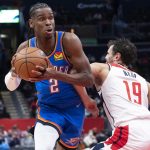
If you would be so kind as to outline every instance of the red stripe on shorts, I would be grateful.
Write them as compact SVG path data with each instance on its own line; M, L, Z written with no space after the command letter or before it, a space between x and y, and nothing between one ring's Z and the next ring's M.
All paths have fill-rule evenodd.
M129 130L128 126L123 126L125 127L117 127L115 130L113 135L105 141L105 144L110 145L111 143L111 149L113 150L117 150L121 148L127 143L128 139Z

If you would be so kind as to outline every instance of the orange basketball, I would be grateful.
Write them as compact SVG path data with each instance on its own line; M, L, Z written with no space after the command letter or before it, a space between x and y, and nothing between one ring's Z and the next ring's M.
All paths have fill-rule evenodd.
M16 74L18 74L20 78L25 79L23 80L28 80L29 78L38 77L36 76L32 73L32 70L37 70L36 67L36 65L43 66L45 68L49 67L48 66L48 64L46 60L45 59L46 56L44 52L38 48L34 47L27 47L16 53L15 58L13 62L13 64L12 64L15 69Z

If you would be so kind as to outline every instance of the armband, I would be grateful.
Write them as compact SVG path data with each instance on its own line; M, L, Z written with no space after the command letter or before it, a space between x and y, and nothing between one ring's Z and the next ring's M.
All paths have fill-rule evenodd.
M6 74L5 79L5 84L7 88L11 91L14 91L16 89L18 89L16 88L20 85L21 79L18 77L13 77L10 71Z

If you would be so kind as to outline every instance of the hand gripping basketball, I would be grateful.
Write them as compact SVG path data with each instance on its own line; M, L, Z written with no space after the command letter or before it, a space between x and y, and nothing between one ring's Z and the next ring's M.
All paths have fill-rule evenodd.
M44 52L38 48L34 47L28 47L26 48L25 48L21 50L14 55L12 59L12 68L14 68L14 72L21 78L28 81L30 77L31 78L38 77L38 75L32 73L32 70L37 70L36 66L40 66L44 68L45 70L48 66L49 65L47 59L46 61L46 56Z

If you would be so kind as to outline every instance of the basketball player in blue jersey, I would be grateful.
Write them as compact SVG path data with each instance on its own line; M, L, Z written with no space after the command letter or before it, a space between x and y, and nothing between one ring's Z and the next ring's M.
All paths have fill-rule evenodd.
M53 150L58 140L59 145L58 150L62 149L69 150L77 149L84 121L85 107L94 115L98 115L98 109L95 102L87 96L85 89L80 86L89 86L93 85L93 79L89 62L83 51L81 42L77 36L73 33L63 32L59 31L55 31L55 26L54 15L52 10L47 4L43 3L37 3L31 7L30 12L29 26L34 31L34 37L22 43L18 48L17 52L27 47L37 47L45 52L47 56L47 61L49 61L49 67L45 69L40 66L36 67L40 70L38 71L33 70L33 73L42 75L38 78L32 79L29 80L35 83L38 95L38 110L37 119L34 132L35 150ZM5 76L5 83L8 89L12 91L16 89L19 85L21 80L15 73L15 68L12 67L11 71ZM13 63L13 57L12 60Z

